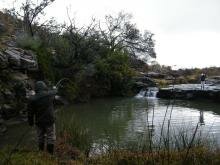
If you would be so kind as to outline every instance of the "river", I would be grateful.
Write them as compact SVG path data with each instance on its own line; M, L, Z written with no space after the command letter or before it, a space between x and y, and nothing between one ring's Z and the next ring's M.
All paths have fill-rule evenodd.
M133 97L131 98L115 98L95 99L87 103L73 105L63 109L62 112L66 118L67 121L72 118L76 119L81 123L83 127L88 129L95 143L99 143L101 141L109 139L120 142L136 141L150 129L153 132L154 136L160 134L162 125L164 120L164 130L167 130L168 120L171 124L170 130L177 131L183 129L191 133L195 130L197 123L200 130L204 132L204 135L210 135L218 141L216 142L220 142L220 105L209 101L202 100L198 101L174 100L169 101L169 100L158 99L154 97ZM14 144L28 125L22 124L20 125L9 128L9 132L0 137L1 142L1 146L8 144ZM34 129L30 130L25 137L24 143L28 142L30 146L34 138ZM58 122L59 120L59 111L58 114Z

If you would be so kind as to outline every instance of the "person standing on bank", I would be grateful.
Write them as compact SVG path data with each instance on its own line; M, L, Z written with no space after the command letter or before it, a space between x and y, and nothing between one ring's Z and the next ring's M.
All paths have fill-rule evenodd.
M201 84L201 89L204 90L205 88L205 83L206 75L203 73L202 73L200 78Z
M46 144L47 148L47 152L51 154L53 154L54 150L54 144L56 139L55 126L55 115L53 102L55 98L57 91L56 89L50 90L48 90L48 88L46 84L42 81L38 81L35 85L35 93L37 93L29 98L28 109L28 121L30 126L36 125L37 129L38 142L38 146L40 151L43 151Z

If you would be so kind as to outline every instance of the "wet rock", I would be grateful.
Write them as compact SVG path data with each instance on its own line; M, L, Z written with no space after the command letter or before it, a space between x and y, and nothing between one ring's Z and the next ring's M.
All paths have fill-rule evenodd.
M211 86L207 86L205 90L201 90L199 87L199 84L195 84L195 88L180 88L181 84L177 89L174 85L174 88L164 88L160 89L158 93L157 92L157 96L158 98L171 99L191 99L189 100L196 99L206 99L220 102L220 88L216 86L216 87ZM184 84L184 86L188 86L186 85Z

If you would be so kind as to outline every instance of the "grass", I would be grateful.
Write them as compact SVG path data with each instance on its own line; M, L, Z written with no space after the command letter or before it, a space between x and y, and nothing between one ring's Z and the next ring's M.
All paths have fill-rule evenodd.
M68 120L66 115L64 115L65 112L61 110L59 113L59 115L58 120L56 125L57 125L58 142L58 146L62 146L68 148L69 152L73 154L72 155L71 157L76 157L80 156L80 152L84 154L84 156L88 156L89 153L91 148L92 143L92 139L88 130L84 127L82 125L75 116L69 116ZM61 153L63 152L62 150Z
M24 149L20 149L13 153L10 159L8 159L8 155L11 151L11 148L9 147L6 148L1 150L0 153L0 164L5 165L32 165L30 164L37 165L53 165L58 164L58 160L57 162L56 158L52 157L46 153L36 152Z

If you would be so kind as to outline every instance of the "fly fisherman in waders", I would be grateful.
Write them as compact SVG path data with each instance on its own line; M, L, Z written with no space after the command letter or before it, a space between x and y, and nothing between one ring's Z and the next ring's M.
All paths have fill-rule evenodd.
M35 85L35 90L36 94L30 97L28 107L28 121L30 126L36 125L37 129L38 143L39 150L43 151L44 149L45 143L47 147L47 152L48 152L53 155L54 149L54 144L56 139L55 128L55 115L53 103L57 90L55 89L51 90L47 90L49 89L43 81L37 81Z

